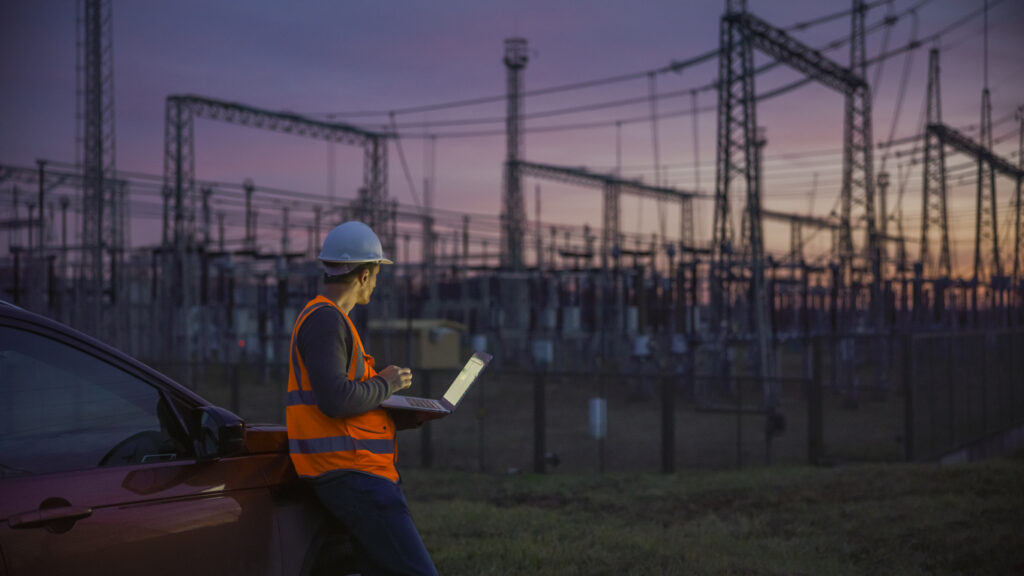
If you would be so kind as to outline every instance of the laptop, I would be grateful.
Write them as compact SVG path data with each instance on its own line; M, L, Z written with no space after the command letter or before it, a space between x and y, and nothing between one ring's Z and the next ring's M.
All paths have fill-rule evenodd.
M451 384L440 400L400 395L393 395L382 403L381 407L391 409L420 411L433 413L448 414L453 412L484 369L492 359L492 355L482 352L476 352L467 362Z

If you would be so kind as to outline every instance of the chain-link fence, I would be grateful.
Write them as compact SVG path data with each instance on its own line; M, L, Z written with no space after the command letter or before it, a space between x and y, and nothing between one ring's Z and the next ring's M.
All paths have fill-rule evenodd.
M740 353L715 354L696 350L688 360L656 370L648 359L592 371L488 369L453 415L398 434L402 466L509 472L524 471L669 471L688 468L718 468L772 464L830 464L857 461L894 461L937 458L972 442L1024 422L1024 331L876 336L822 337L781 344L774 348L779 376L767 384L752 375ZM197 393L244 416L250 423L283 423L286 369L281 363L226 363L191 365ZM440 397L458 372L454 370L415 370L410 395ZM187 368L181 364L156 366L173 378ZM734 365L724 376L714 370L716 357Z
M905 424L908 437L908 457L918 459L938 457L981 440L990 435L1024 424L1024 331L1002 331L964 334L933 334L912 336L904 345L911 360L906 369L905 379L909 401Z

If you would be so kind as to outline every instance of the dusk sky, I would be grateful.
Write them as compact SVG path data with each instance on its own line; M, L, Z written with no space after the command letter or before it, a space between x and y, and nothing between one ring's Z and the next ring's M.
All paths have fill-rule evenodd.
M402 113L403 108L505 94L504 39L526 37L532 54L524 75L526 91L653 70L716 49L724 1L409 1L214 2L193 0L113 2L115 112L118 170L162 174L164 106L168 94L192 94L338 120L382 130L389 117L346 115L353 112L398 110L395 116L416 196L422 196L425 166L424 134L436 134L435 207L495 216L501 207L504 101L421 113ZM62 162L76 161L75 2L11 0L0 5L0 164L31 166L39 158ZM530 119L530 114L648 96L647 78L526 98L525 159L610 172L616 168L616 121L621 123L621 173L655 183L652 127L649 101ZM764 206L775 210L826 215L838 205L844 98L830 89L811 84L760 104L756 114L766 133ZM196 123L196 174L199 179L236 183L250 177L257 185L345 199L353 197L362 179L362 150L337 145L333 189L327 143L199 119ZM868 70L874 93L875 143L912 136L921 130L929 47L941 47L943 121L977 138L984 70L983 18L979 15L909 54L899 54ZM658 113L672 115L657 122L662 182L686 189L714 192L715 91L704 89L717 75L717 58L701 65L656 77ZM1016 108L1024 104L1024 0L990 0L988 72L997 154L1018 163ZM907 43L940 32L982 6L981 0L894 0L869 11L869 27L890 13L903 16L890 28L881 27L867 38L869 58ZM542 186L542 222L601 226L599 191L528 179L525 184L529 219L534 219L534 186ZM974 170L960 168L952 180L951 214L957 266L969 266L974 230ZM850 0L749 1L749 11L783 28L848 9ZM895 183L898 168L910 171L904 202L905 232L916 240L920 229L921 166L905 154L884 159ZM132 191L133 245L159 242L158 197L149 190ZM625 200L622 207L622 230L628 233L658 231L657 203ZM848 17L793 32L793 36L818 49L849 34ZM404 205L416 206L395 145L389 151L389 195ZM756 78L761 94L800 77L783 65ZM1000 235L1008 234L1012 181L998 179ZM788 227L770 222L765 229L770 251L784 253L789 243ZM711 202L697 206L697 241L707 242L710 234ZM699 172L694 169L694 119L687 113L697 87L697 121ZM678 216L673 209L664 220L669 237L678 236ZM439 121L494 118L496 122L440 126ZM535 131L546 127L597 123L594 129ZM898 119L894 122L905 65L910 70ZM299 223L312 203L298 200L292 204ZM809 244L811 254L828 250L824 234ZM824 53L848 66L849 48ZM11 205L10 184L0 184L0 202ZM948 154L951 169L969 162L963 155ZM273 247L277 233L267 225L265 243ZM890 190L889 211L895 213L896 183ZM305 243L304 230L293 241Z

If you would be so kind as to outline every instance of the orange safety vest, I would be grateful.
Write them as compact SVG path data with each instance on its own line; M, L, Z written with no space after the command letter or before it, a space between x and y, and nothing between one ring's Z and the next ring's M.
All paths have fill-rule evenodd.
M321 295L308 303L296 320L291 337L288 389L286 405L286 419L291 459L300 477L316 477L332 471L349 470L368 473L397 482L399 477L395 464L397 457L394 421L387 410L379 408L348 418L331 418L318 408L307 370L298 349L297 336L302 325L312 312L323 307L332 306L342 314L350 329L353 338L353 348L347 375L349 380L364 381L376 375L373 358L364 352L360 337L348 315L333 302Z

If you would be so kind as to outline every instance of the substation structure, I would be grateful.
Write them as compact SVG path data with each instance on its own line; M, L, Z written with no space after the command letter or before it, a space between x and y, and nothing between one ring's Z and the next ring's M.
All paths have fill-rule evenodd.
M557 369L584 373L615 369L688 378L692 400L711 407L730 397L734 381L745 378L759 382L761 409L774 410L781 377L808 375L810 344L823 339L830 343L831 385L853 402L866 389L892 389L891 349L899 336L950 332L998 334L1024 327L1021 197L1024 170L992 153L990 127L978 143L941 122L937 52L932 52L924 159L923 221L916 259L908 253L905 234L890 235L875 206L876 183L883 203L889 176L872 172L871 93L865 78L864 2L854 0L850 64L842 66L746 11L744 3L731 0L721 22L716 183L713 195L651 185L609 174L523 159L522 79L528 59L525 39L506 41L505 64L508 75L508 145L500 216L483 216L400 205L388 196L388 148L398 135L192 95L167 97L163 175L120 173L113 164L112 107L104 104L111 75L102 37L110 14L87 12L84 75L88 77L84 114L84 160L78 164L40 161L36 166L0 166L9 253L0 260L3 299L69 323L160 367L192 386L196 366L242 362L266 366L265 374L281 374L294 318L317 290L322 275L314 260L324 231L349 218L365 221L381 235L385 250L399 264L383 267L373 303L355 314L358 323L419 318L447 319L463 325L462 348L484 347L496 356L498 369L534 369L557 357ZM764 208L761 154L766 139L758 131L752 54L755 48L846 95L841 214L829 218L790 214ZM268 190L251 183L207 183L195 175L194 122L198 119L229 122L362 148L364 185L345 202L330 203L324 196ZM945 174L947 148L978 164L978 219L974 274L956 279L950 266ZM529 221L523 207L524 179L551 179L599 189L604 216L600 228ZM656 198L679 208L681 227L676 238L621 233L618 206L622 194ZM1013 246L999 248L996 181L1015 183ZM126 235L130 218L163 219L159 245L133 248ZM773 257L764 249L763 220L785 221L791 228L791 250ZM834 244L827 256L809 260L804 253L803 230L826 230ZM713 203L714 223L711 239L694 238L693 202ZM373 353L385 362L402 364L385 341ZM743 223L738 238L733 229L737 214ZM107 1L86 4L110 11ZM873 365L870 375L853 367Z

